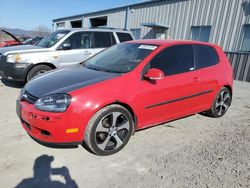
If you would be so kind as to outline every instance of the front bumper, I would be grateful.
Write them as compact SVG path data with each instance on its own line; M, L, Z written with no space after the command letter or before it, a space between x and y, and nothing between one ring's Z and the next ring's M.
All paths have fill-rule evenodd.
M83 128L84 126L83 121L79 121L79 115L76 113L67 112L63 113L57 113L43 112L35 109L33 104L31 104L25 101L19 101L18 99L16 106L17 113L21 121L23 127L30 136L41 144L47 146L52 147L68 145L76 145L81 144L83 140L84 132ZM74 131L67 131L69 130L76 130Z
M0 75L4 78L10 80L21 81L25 81L26 74L28 69L31 64L25 63L11 63L4 62L0 63Z

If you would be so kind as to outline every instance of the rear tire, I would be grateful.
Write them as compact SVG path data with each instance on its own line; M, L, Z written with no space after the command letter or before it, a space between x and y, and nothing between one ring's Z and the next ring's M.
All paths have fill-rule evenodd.
M88 148L94 153L101 156L110 155L115 153L121 150L128 142L133 132L134 124L132 116L128 110L121 105L113 104L114 105L107 106L100 110L95 114L93 116L90 120L86 128L85 132L84 141Z
M218 93L216 97L210 110L209 110L203 113L208 116L216 118L221 117L226 113L231 104L232 100L232 95L228 88L224 87L218 92Z
M26 79L27 83L29 81L36 76L37 76L53 69L49 66L45 65L37 65L34 67L30 69L28 73Z

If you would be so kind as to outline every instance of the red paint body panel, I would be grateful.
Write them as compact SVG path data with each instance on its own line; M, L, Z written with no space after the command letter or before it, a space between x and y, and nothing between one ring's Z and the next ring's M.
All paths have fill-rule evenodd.
M23 121L22 124L25 129L28 133L30 135L35 138L44 142L59 143L63 143L76 142L80 140L82 140L82 135L78 134L66 134L66 129L78 127L82 127L82 123L88 123L83 121L79 121L80 117L83 114L75 113L71 113L71 111L75 111L70 108L64 113L56 113L42 112L34 108L34 105L30 104L26 102L21 102L21 116ZM47 131L51 134L50 136L46 136L41 134L41 130L46 131ZM26 123L30 124L31 130L27 128Z
M14 40L10 40L8 41L2 41L4 42L0 43L0 47L4 47L11 46L20 45L22 44Z
M141 129L164 122L183 117L210 109L217 93L224 86L228 86L232 89L233 80L232 73L232 69L225 55L221 49L215 45L200 42L188 41L145 40L140 41L133 41L129 43L151 44L160 46L145 59L132 71L115 78L101 82L88 86L69 92L72 97L72 101L65 113L55 113L43 112L35 109L34 105L21 101L22 109L21 113L23 120L31 126L31 131L23 124L26 131L32 136L41 141L55 143L83 142L85 129L89 121L94 114L103 107L113 103L120 103L131 108L135 117L137 129ZM165 48L180 44L200 44L209 45L215 48L220 58L220 63L214 66L185 73L175 75L167 76L161 80L157 80L153 83L142 79L142 73L143 69L155 55ZM65 131L70 128L78 128L80 132L68 134ZM51 136L42 136L40 130L45 130L51 133ZM51 120L44 120L43 117L47 117ZM170 102L166 104L161 104L164 101ZM153 105L160 104L157 107ZM34 118L36 114L38 118Z

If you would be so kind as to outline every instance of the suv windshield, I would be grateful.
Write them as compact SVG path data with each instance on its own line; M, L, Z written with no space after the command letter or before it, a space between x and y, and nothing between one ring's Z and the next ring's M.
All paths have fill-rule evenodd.
M151 52L157 48L157 46L148 45L136 44L126 43L122 43L117 45L116 45L100 53L86 61L83 65L87 68L102 71L108 72L125 73L129 72L135 68L142 60L148 56Z
M52 33L40 41L37 45L37 46L47 48L49 48L56 44L57 42L67 34L71 31L67 30L58 30L60 31L56 31Z

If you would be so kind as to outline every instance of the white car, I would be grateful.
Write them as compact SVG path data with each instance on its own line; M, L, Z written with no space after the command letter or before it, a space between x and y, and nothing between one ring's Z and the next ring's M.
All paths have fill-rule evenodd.
M10 80L22 81L27 82L35 76L55 68L63 67L79 63L85 60L108 47L124 41L133 40L133 37L130 32L120 29L101 29L97 28L95 29L68 29L55 31L39 42L36 46L30 45L24 45L11 47L7 47L0 49L0 75L4 78Z

